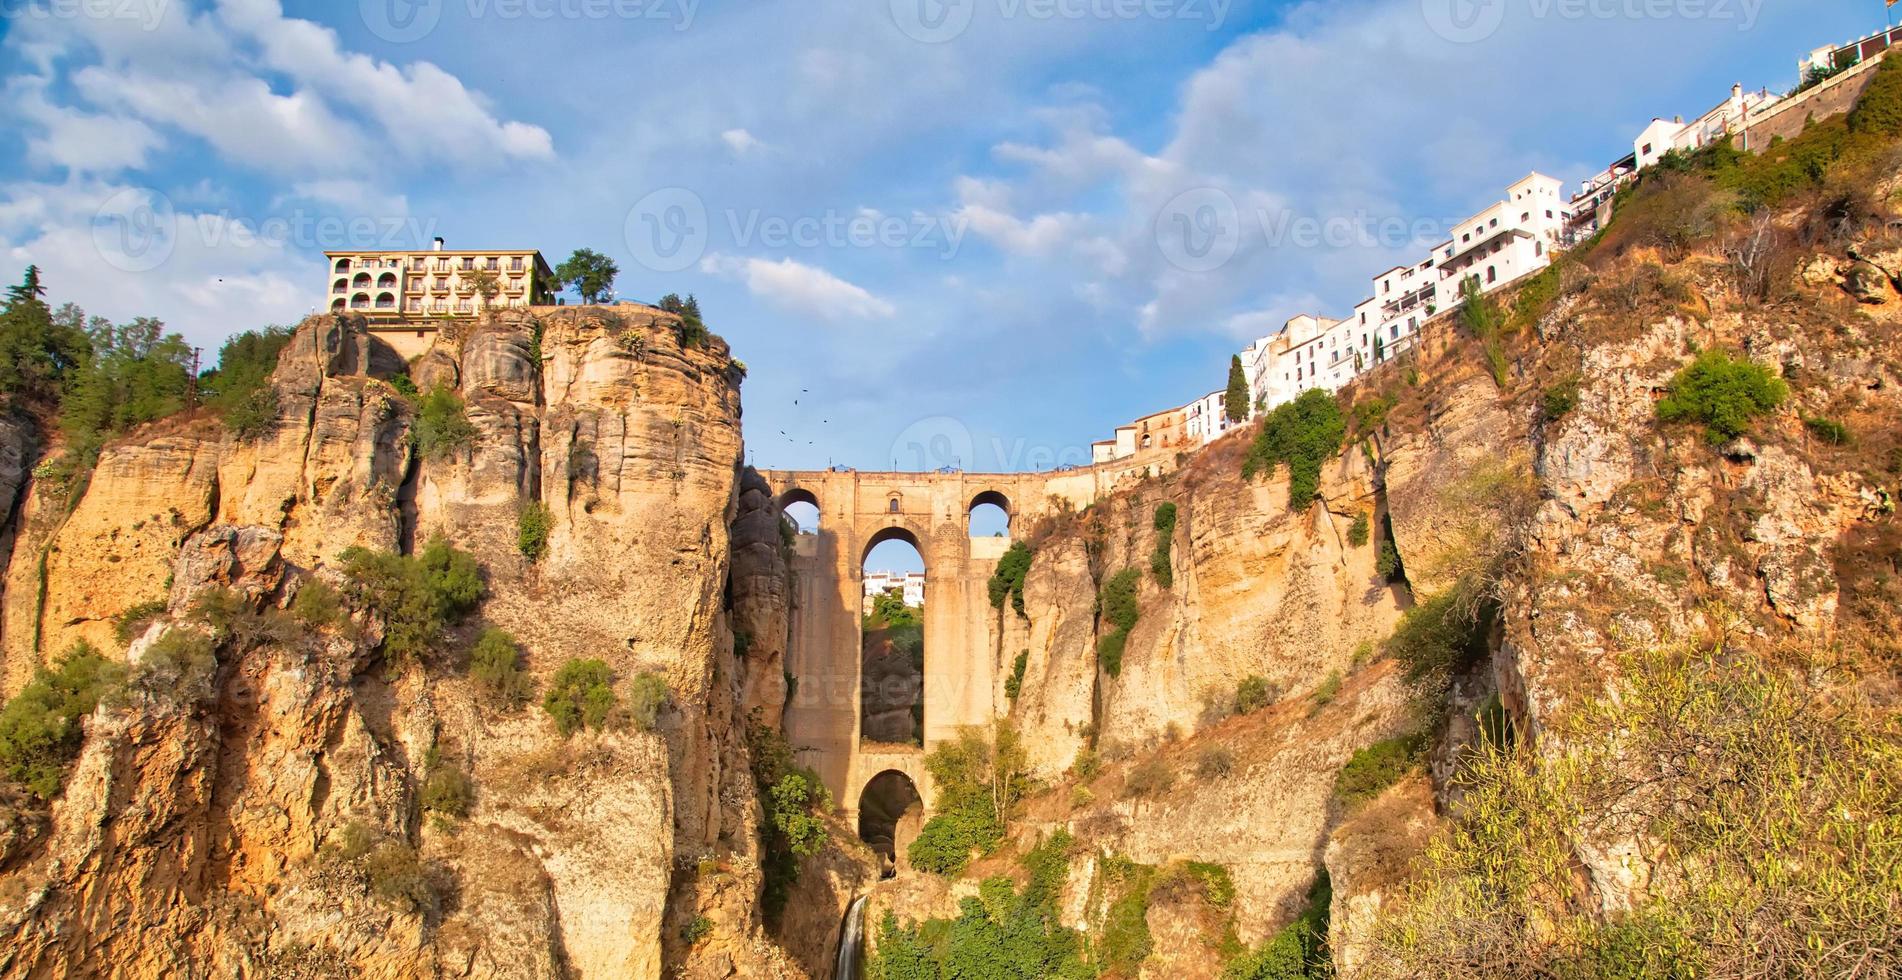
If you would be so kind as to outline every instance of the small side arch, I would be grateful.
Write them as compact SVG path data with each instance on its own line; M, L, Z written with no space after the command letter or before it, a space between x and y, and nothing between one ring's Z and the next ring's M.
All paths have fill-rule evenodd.
M905 856L911 842L917 837L923 822L923 800L911 777L896 769L887 769L872 777L861 791L858 802L858 832L861 839L880 855L884 876L888 877L906 863Z

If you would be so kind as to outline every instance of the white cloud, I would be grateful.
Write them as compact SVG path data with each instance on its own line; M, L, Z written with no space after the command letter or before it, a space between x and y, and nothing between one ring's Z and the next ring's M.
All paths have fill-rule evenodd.
M160 135L138 119L95 113L51 104L45 97L46 78L22 75L8 81L4 96L24 118L41 129L27 138L28 160L34 165L64 168L70 172L106 174L143 166L149 153L163 144Z
M830 321L845 319L884 319L897 314L895 305L859 286L839 278L822 269L785 258L776 262L757 258L741 258L714 254L702 259L702 272L738 279L754 295L782 309Z
M765 144L744 128L732 128L724 131L720 134L723 141L735 156L744 156L765 148Z

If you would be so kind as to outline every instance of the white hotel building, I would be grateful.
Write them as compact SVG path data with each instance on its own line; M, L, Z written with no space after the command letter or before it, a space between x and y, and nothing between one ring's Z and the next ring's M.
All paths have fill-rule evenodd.
M1416 262L1391 268L1373 277L1373 294L1356 305L1351 316L1339 319L1303 314L1290 319L1279 333L1258 339L1240 354L1256 414L1284 403L1310 388L1335 391L1365 371L1411 348L1423 324L1458 307L1461 281L1474 278L1483 292L1492 292L1547 267L1565 226L1566 204L1561 180L1534 172L1507 188L1504 199L1453 226L1451 237Z

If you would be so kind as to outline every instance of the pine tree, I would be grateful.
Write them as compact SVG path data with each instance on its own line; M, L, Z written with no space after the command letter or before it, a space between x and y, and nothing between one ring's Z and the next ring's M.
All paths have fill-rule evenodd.
M37 266L28 266L21 284L7 288L5 307L0 308L0 393L50 400L56 397L60 380L90 356L90 346L84 330L69 317L54 317L43 297L45 293Z
M1232 422L1239 422L1248 418L1249 406L1248 389L1245 376L1239 354L1232 357L1224 403L1226 417Z

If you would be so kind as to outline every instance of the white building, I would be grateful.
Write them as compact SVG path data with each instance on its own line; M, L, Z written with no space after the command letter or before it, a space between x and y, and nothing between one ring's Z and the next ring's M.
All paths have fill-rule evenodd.
M1189 446L1206 445L1218 438L1232 426L1239 424L1228 420L1226 413L1226 389L1209 393L1185 406L1184 433Z
M865 571L863 578L864 593L862 613L870 614L876 597L887 592L898 591L905 605L914 608L922 607L924 600L925 572Z
M1290 319L1279 333L1258 339L1240 354L1256 412L1286 403L1310 388L1336 391L1365 371L1411 348L1425 323L1458 307L1461 281L1471 278L1487 293L1543 269L1560 243L1566 216L1560 180L1535 172L1508 187L1504 199L1453 226L1450 237L1417 261L1385 270L1372 279L1372 295L1357 304L1351 316L1340 320L1303 314Z

